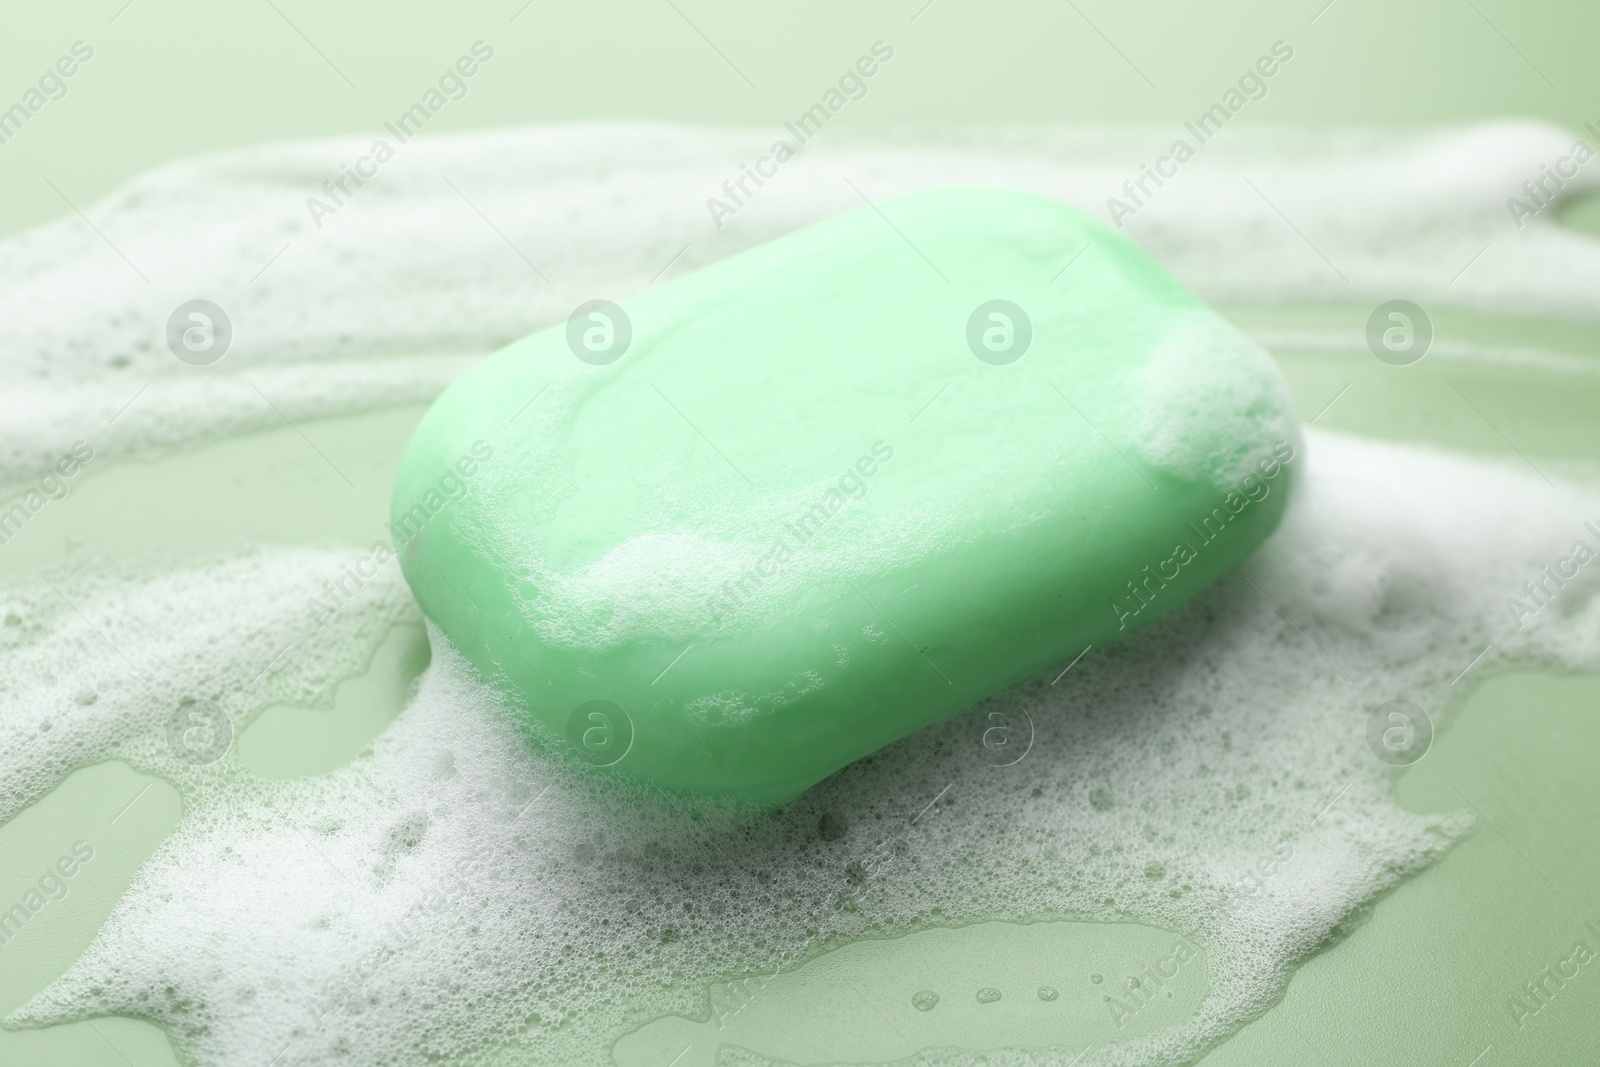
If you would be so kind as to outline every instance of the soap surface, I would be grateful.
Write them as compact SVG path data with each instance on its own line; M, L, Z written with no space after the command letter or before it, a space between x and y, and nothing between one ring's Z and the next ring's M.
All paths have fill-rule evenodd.
M981 698L1114 639L1172 609L1242 560L1276 527L1302 448L1288 393L1270 359L1122 237L1073 208L1034 195L977 188L911 194L822 222L615 304L598 294L571 318L492 355L447 389L417 427L396 482L391 526L404 574L423 609L455 646L539 725L535 733L586 761L660 788L780 804L844 765Z

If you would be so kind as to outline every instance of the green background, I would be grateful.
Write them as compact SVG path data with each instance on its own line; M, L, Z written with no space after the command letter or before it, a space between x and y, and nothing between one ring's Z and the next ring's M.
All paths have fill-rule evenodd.
M775 126L803 108L876 38L895 45L895 61L837 121L865 132L908 122L940 126L1025 120L1180 121L1206 105L1276 38L1291 42L1297 55L1247 120L1402 126L1503 116L1540 116L1575 127L1600 115L1600 5L1458 0L1398 5L1370 0L1212 4L896 2L892 4L533 1L423 7L254 0L226 5L112 0L0 10L0 102L9 103L78 38L97 50L69 87L0 150L0 232L11 232L86 206L135 172L175 158L278 138L374 131L479 37L496 47L496 60L429 126L431 132L605 116ZM1208 1055L1206 1067L1258 1064L1562 1064L1600 1061L1600 966L1585 967L1538 1015L1516 1026L1508 999L1600 921L1597 849L1600 679L1507 674L1468 693L1425 760L1396 777L1399 800L1417 811L1479 809L1478 831L1437 865L1377 902L1347 936L1301 966L1280 1004ZM331 483L321 460L291 431L261 433L158 462L106 465L5 551L0 571L24 569L56 557L67 534L119 552L219 545L239 535L293 542L334 534L362 544L385 510L389 477L420 409L408 408L303 427L363 489ZM1246 329L1309 321L1349 331L1350 352L1277 351L1308 418L1349 382L1352 386L1318 425L1508 453L1501 431L1531 456L1600 459L1600 379L1435 363L1388 368L1361 351L1362 308L1230 309ZM71 963L180 812L176 791L114 764L87 769L0 830L0 900L13 900L77 839L91 842L96 856L21 937L0 948L0 1010L10 1010ZM347 683L332 714L274 708L240 737L241 757L262 773L314 773L356 753L392 713L426 652L416 630L393 634L366 677ZM0 1033L0 1064L172 1064L172 1051L154 1027L116 1018L42 1032ZM1441 314L1439 340L1517 341L1597 357L1600 331ZM1452 381L1477 398L1496 429L1460 402ZM1596 231L1600 207L1578 207L1567 218ZM313 749L323 764L294 763Z
M777 126L806 107L875 39L895 47L895 61L833 123L866 131L907 122L941 125L1042 120L1118 121L1188 118L1210 103L1275 39L1291 43L1297 55L1243 119L1398 125L1473 120L1493 116L1540 116L1575 126L1600 117L1600 6L1581 0L1332 0L1135 3L1101 0L805 0L626 0L506 0L428 4L267 0L209 3L163 0L68 2L48 5L9 3L0 11L0 99L9 104L76 39L97 50L62 100L50 104L0 151L0 233L46 220L67 210L45 178L81 208L133 173L179 157L282 138L372 131L413 101L464 48L481 37L497 50L469 93L430 122L429 132L551 121L616 117Z

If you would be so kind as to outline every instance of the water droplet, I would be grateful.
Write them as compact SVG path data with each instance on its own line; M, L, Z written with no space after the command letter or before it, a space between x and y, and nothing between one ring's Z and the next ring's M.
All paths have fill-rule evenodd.
M1041 986L1036 993L1041 1001L1053 1001L1057 999L1059 995L1057 990L1048 986Z
M921 1011L926 1012L931 1010L935 1007L939 1000L938 994L930 990L923 990L913 994L912 1003L914 1007Z
M92 689L86 686L78 689L74 698L77 704L85 706L91 705L97 701L99 695Z
M979 1003L993 1003L998 1001L1002 998L1000 991L991 987L985 987L978 990L976 996Z

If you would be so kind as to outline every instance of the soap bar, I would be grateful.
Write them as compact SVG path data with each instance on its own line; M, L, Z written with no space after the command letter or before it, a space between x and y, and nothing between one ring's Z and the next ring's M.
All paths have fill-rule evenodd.
M1180 604L1247 556L1276 526L1288 497L1301 440L1287 391L1271 360L1124 238L1068 205L1016 191L947 188L884 201L785 236L616 303L597 293L563 322L502 349L449 386L418 425L396 481L391 524L403 570L420 605L447 638L530 719L531 736L611 773L668 790L781 804L844 765L989 695L1132 631Z

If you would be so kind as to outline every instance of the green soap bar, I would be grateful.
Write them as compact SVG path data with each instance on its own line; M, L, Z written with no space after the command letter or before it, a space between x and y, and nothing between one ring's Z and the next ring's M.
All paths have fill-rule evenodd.
M600 301L490 357L446 390L416 429L396 481L392 526L405 575L422 607L454 645L575 757L665 789L781 803L850 762L982 698L1108 641L1178 605L1251 553L1280 520L1300 439L1288 394L1271 360L1125 239L1071 207L1019 192L953 189L907 195L783 237L616 304Z

